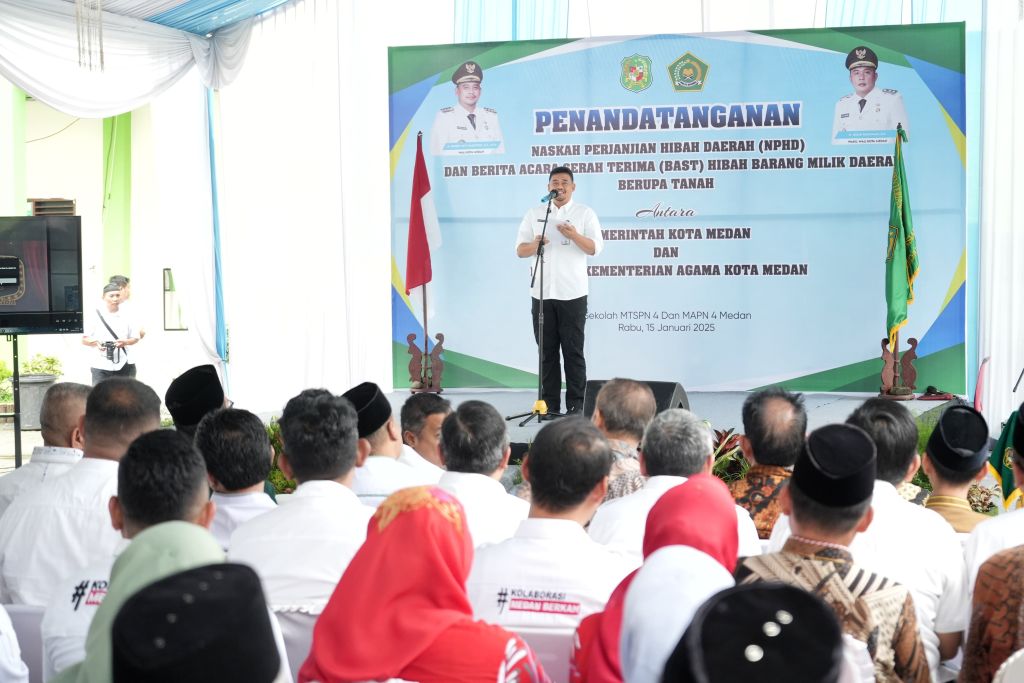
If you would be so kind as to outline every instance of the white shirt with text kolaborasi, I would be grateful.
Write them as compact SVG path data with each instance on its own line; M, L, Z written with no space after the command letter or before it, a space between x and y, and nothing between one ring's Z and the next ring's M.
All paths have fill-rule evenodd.
M108 510L109 500L117 491L118 461L84 457L65 474L42 484L13 502L0 520L0 602L39 605L48 604L60 581L78 569L106 560L114 553L122 537L112 526Z
M585 616L603 610L613 590L633 568L627 561L589 538L581 525L571 520L529 518L521 522L514 536L508 540L478 550L467 583L467 592L476 618L512 630L524 627L540 627L574 629Z
M939 642L937 634L965 631L968 625L969 613L967 576L962 545L956 533L947 521L935 512L904 500L892 484L876 479L872 502L874 516L869 528L856 536L849 548L858 565L906 586L912 594L921 638L934 680L938 680L939 658ZM791 533L788 518L784 514L778 520L770 538L768 552L777 552Z
M0 478L0 517L13 501L13 500L33 489L42 483L65 473L82 458L82 450L72 448L45 446L38 446L33 449L29 462Z
M478 548L482 546L501 542L513 536L522 521L527 518L529 511L529 503L522 499L507 493L502 484L488 475L448 471L443 474L438 484L440 488L452 494L463 505L474 546Z
M636 567L643 562L642 548L648 514L659 498L672 488L686 482L687 478L680 476L658 475L647 479L643 488L625 496L605 502L599 508L587 530L592 539L628 556ZM743 507L735 506L737 520L738 542L738 556L743 557L761 554L761 545L756 528L748 512Z
M600 224L595 212L590 208L571 200L559 208L552 203L545 234L549 242L544 249L544 299L563 300L575 300L588 294L587 254L573 242L563 236L556 226L562 222L570 222L580 234L594 241L596 257L603 250L603 241ZM517 235L517 245L531 242L541 234L548 205L542 204L527 211L519 227ZM540 276L534 280L531 294L533 298L540 298ZM532 266L535 256L530 260Z
M317 480L300 483L291 497L272 510L253 518L238 527L231 536L228 556L231 561L251 565L261 578L268 604L273 611L296 612L320 614L350 561L365 539L368 524L374 510L361 503L351 489L335 481Z

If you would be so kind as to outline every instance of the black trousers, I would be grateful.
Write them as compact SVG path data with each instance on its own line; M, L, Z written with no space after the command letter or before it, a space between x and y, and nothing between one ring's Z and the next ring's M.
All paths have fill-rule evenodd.
M544 339L540 340L538 334L539 299L532 298L532 314L535 339L543 350L542 383L542 397L550 411L561 412L561 386L562 380L559 353L564 361L566 385L566 411L582 410L586 380L586 364L584 356L584 332L587 309L587 296L571 300L560 300L548 299L544 301Z
M115 371L93 368L91 368L92 382L93 386L106 379L113 377L134 377L133 373L135 365L127 364L120 369Z

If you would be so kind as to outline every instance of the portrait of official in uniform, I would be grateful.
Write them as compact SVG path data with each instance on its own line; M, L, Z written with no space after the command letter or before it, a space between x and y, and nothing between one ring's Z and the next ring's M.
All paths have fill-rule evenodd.
M894 89L875 87L878 76L878 59L876 53L866 46L859 46L850 51L845 62L854 92L841 98L835 107L832 135L833 144L879 143L894 141L897 124L902 124L903 128L909 132L908 120L901 93Z
M434 155L488 154L504 154L503 138L499 123L497 111L491 108L478 106L482 91L483 70L476 62L466 61L452 75L457 101L455 105L442 108L436 116L431 133L431 150Z

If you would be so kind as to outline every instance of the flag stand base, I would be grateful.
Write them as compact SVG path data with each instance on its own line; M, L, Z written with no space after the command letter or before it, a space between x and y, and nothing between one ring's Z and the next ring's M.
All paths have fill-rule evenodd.
M919 341L915 338L908 338L907 343L910 348L899 355L899 339L897 333L895 347L890 351L890 340L884 337L881 341L883 368L881 374L881 383L879 397L891 400L905 401L915 399L916 379L917 372L913 362L917 359L916 350Z

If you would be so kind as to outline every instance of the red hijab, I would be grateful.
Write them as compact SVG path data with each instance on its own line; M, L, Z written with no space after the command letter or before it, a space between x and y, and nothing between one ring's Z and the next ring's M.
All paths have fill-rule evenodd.
M716 477L706 474L698 474L663 494L648 513L643 544L643 554L645 559L661 548L674 545L690 546L709 555L731 573L735 570L738 554L738 537L735 504L727 486ZM636 570L624 579L611 595L604 611L585 618L577 629L579 650L574 653L577 663L571 680L589 683L622 683L622 676L619 647L621 624L626 593L635 575Z
M382 503L369 523L366 541L353 558L314 627L312 651L299 672L299 683L310 681L337 682L348 681L383 680L394 677L424 652L444 630L463 620L472 621L472 609L464 587L473 559L473 547L461 503L445 491L432 487L416 487L398 491Z

